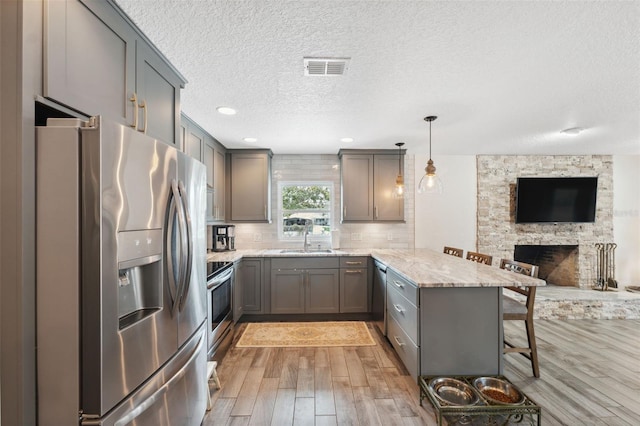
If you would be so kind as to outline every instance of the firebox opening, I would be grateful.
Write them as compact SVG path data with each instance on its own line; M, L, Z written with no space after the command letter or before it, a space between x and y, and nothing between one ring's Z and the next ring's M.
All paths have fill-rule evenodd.
M572 286L579 287L578 274L578 245L516 245L514 251L514 259L539 266L539 278L546 280L547 284L563 286Z

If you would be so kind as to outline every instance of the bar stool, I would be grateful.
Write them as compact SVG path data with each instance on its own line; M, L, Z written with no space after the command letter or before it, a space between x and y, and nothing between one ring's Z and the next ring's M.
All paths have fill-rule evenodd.
M490 265L492 264L492 256L476 252L468 251L467 254L466 259L469 260L479 263Z
M536 342L535 338L533 317L536 288L534 285L530 287L503 287L504 290L512 291L526 296L525 302L523 303L503 293L503 321L510 320L524 321L525 325L528 343L528 347L517 347L511 343L503 336L504 346L504 353L519 353L531 361L533 374L536 378L540 377ZM538 275L538 267L527 263L504 259L502 259L500 266L502 269L535 277Z
M444 246L443 253L455 256L462 258L463 256L463 249L456 248L452 247Z

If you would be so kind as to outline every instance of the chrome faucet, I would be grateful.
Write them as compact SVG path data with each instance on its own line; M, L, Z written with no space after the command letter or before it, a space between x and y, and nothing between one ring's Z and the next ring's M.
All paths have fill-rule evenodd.
M311 244L308 237L309 237L310 228L311 224L307 221L304 226L304 241L303 248L305 252L309 250Z

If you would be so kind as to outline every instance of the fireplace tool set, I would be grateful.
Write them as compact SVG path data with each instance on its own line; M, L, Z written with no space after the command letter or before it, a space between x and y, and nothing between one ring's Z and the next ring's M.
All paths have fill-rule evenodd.
M594 289L602 291L606 291L610 288L617 288L618 286L617 282L615 279L615 250L618 244L612 243L595 243L596 250L597 262L597 280Z

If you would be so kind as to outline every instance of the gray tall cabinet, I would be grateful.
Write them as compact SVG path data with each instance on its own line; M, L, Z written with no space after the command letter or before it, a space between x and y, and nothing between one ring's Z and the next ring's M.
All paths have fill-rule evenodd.
M43 96L88 115L103 115L179 148L180 133L180 90L187 81L162 55L112 2L85 0L44 1L45 9Z
M342 191L341 206L342 222L404 222L404 199L394 198L393 193L397 176L399 171L404 175L404 158L405 150L400 151L394 150L351 150L343 149L338 153L341 160L341 183Z
M225 210L224 206L225 194L225 156L226 150L221 144L186 115L182 113L180 128L180 145L184 147L184 152L205 164L206 168L207 193L206 196L206 216L207 222L219 222L225 220Z

